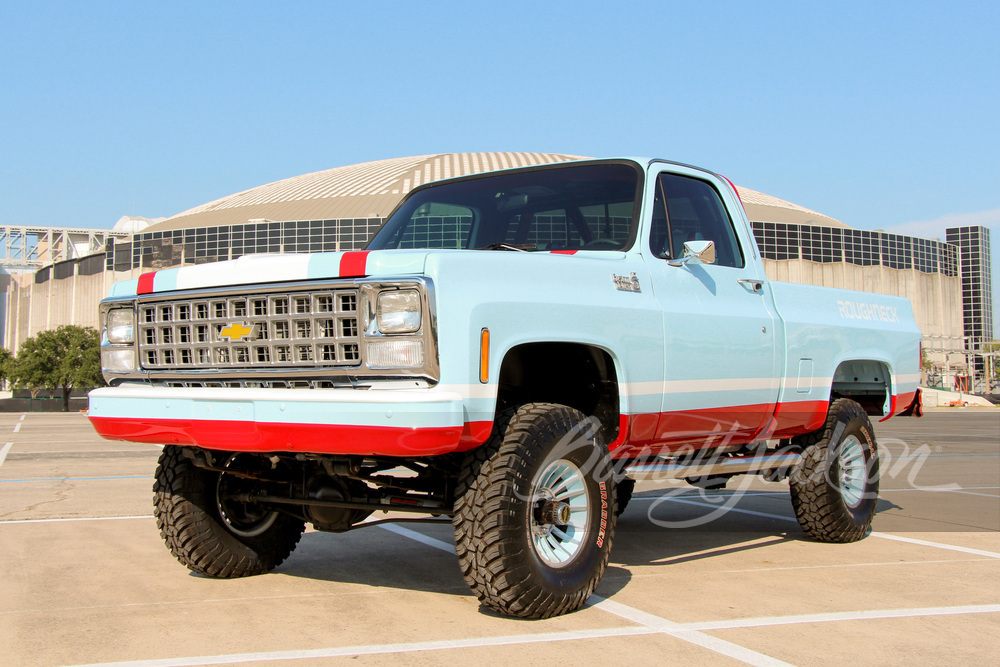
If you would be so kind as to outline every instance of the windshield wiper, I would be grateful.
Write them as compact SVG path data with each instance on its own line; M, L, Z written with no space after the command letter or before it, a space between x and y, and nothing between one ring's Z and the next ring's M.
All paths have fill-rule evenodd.
M521 252L525 252L537 250L538 248L537 244L512 244L501 242L496 242L484 247L476 248L476 250L501 250Z

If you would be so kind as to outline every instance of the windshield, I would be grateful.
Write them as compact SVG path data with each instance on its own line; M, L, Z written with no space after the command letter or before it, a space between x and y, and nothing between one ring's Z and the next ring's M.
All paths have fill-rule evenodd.
M390 217L368 245L368 250L387 249L589 250L623 250L631 245L638 211L639 172L635 165L623 163L600 163L499 174L442 184L414 192Z

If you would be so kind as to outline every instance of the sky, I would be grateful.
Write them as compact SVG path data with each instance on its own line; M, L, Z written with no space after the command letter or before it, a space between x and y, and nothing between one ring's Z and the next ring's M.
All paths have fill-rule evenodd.
M1000 292L1000 64L1000 2L947 2L659 1L607 2L413 2L374 0L363 2L65 2L0 0L0 224L109 228L123 215L168 216L235 192L300 174L372 160L443 152L534 151L597 156L650 156L696 164L724 174L737 184L783 198L856 226L944 239L944 228L959 221L991 228L995 292Z

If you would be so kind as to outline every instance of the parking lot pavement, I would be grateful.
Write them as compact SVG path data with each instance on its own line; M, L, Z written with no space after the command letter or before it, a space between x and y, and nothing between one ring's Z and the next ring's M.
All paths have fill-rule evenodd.
M674 483L639 482L633 501L620 519L609 569L590 605L577 613L544 621L515 621L482 610L458 574L449 524L389 524L341 534L307 532L291 557L271 574L239 580L214 580L193 575L172 558L159 538L151 512L151 483L159 448L97 439L82 414L0 414L0 472L0 664L71 665L133 661L141 665L246 663L327 664L336 659L413 664L468 661L508 664L542 661L589 664L600 662L732 664L840 664L987 663L1000 654L1000 411L970 409L932 412L922 420L895 419L876 426L883 451L882 494L872 536L848 546L806 540L794 520L785 484L736 477L725 490L707 492Z

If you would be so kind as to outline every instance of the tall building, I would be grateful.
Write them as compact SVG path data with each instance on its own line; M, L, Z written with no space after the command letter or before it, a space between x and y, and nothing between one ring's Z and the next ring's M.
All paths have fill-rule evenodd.
M983 351L983 344L994 340L990 242L989 230L981 226L965 226L946 229L946 241L957 246L961 255L964 329L969 351L974 353ZM969 366L974 369L971 390L986 392L991 390L991 373L985 358L972 353L969 359Z
M966 226L946 229L946 242L958 246L961 254L964 330L972 349L979 349L982 344L993 340L994 336L993 324L990 243L989 229L981 226Z

